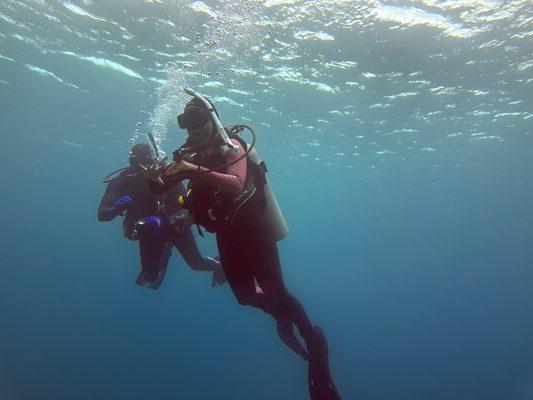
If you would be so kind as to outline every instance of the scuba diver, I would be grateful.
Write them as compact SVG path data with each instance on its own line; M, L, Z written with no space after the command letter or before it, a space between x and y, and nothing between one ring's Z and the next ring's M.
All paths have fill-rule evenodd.
M189 178L188 192L180 197L180 203L190 211L194 223L215 234L222 265L229 284L239 303L258 308L271 315L277 321L277 331L282 342L308 362L308 387L312 400L335 400L341 399L330 373L327 341L320 327L312 325L302 305L287 289L283 281L277 244L289 231L267 179L265 162L261 161L254 148L255 132L244 124L224 129L218 118L218 112L212 102L186 87L186 92L194 98L186 104L183 114L177 117L180 128L188 130L188 137L184 145L174 152L173 161L167 165L141 165L154 193L163 193ZM236 134L245 129L251 130L254 141L249 145ZM305 343L305 348L296 337L293 326L297 327ZM256 290L257 283L262 290Z
M158 289L165 275L168 262L172 252L172 246L176 247L188 265L193 269L199 271L213 271L212 286L225 283L226 280L220 263L217 259L202 256L197 246L190 226L191 219L187 210L178 205L178 196L186 193L183 184L178 184L162 195L154 195L149 189L147 180L141 172L139 165L143 164L157 163L158 151L153 136L149 134L155 153L150 145L142 143L133 146L129 155L129 167L118 170L108 175L104 181L108 185L98 208L98 221L110 221L119 215L124 217L123 224L124 236L131 240L139 242L141 265L141 271L134 283L152 289ZM107 178L120 172L116 178Z

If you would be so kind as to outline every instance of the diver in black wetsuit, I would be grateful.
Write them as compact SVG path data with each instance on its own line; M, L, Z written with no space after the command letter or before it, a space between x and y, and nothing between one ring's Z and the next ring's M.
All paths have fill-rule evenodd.
M131 240L139 240L140 256L142 269L136 280L138 285L157 290L163 280L168 262L172 252L172 246L176 247L186 262L192 269L200 271L213 271L213 286L224 283L225 278L219 261L209 257L205 257L200 254L190 227L190 219L187 210L181 208L178 203L178 196L187 194L182 184L177 185L163 194L159 195L152 194L149 189L147 180L139 171L139 164L148 164L156 162L156 158L152 149L148 144L136 144L130 151L130 166L124 169L118 177L109 181L105 193L102 198L98 210L98 221L109 221L120 215L124 216L123 226L124 236Z
M186 92L195 96L186 106L183 114L177 117L180 128L188 130L189 137L186 143L174 153L174 161L166 166L151 165L142 167L154 193L163 193L185 179L190 179L188 192L184 201L194 218L194 222L215 233L222 264L230 286L239 303L261 309L275 318L280 339L290 348L308 362L308 386L312 400L339 400L340 397L330 373L327 341L320 327L312 325L303 306L285 287L276 243L288 232L281 213L273 211L277 205L266 179L264 163L256 163L250 155L250 147L235 134L242 125L229 129L221 126L214 104L187 88ZM294 324L305 342L305 348L298 340L293 329ZM257 290L257 282L262 290Z

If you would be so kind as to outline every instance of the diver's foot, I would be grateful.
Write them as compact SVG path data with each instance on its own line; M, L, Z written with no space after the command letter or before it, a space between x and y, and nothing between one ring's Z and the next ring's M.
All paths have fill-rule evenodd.
M264 292L260 286L259 286L256 282L255 287L256 294L261 295L265 294L264 293Z
M212 258L212 259L219 263L217 268L213 270L211 285L212 288L227 283L227 278L222 267L222 266L219 255Z
M211 285L212 288L227 283L227 278L222 267L219 268L213 271Z
M165 276L167 267L165 265L155 277L146 278L142 271L136 278L135 283L140 286L150 289L154 290L158 290Z
M322 330L319 326L314 326L313 329L315 334L313 339L309 342L309 358L308 383L310 395L312 400L340 400L341 398L336 388L330 373L329 364L329 350L327 342Z
M278 335L284 344L298 354L305 360L309 360L309 354L304 348L295 335L293 328L293 325L291 321L287 322L286 321L282 322L277 322L277 329Z

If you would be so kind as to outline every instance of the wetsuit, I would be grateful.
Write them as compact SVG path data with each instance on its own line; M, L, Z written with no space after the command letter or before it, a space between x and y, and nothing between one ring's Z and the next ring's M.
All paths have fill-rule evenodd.
M239 303L256 307L271 315L276 319L281 340L296 352L309 361L309 388L313 399L327 400L340 398L330 377L327 353L327 344L320 328L313 326L300 302L287 290L283 281L276 240L264 213L266 201L259 187L243 205L233 200L248 189L247 175L253 173L251 164L246 157L237 161L244 153L243 143L235 139L231 139L240 149L238 153L230 152L225 156L220 156L215 148L211 148L199 154L193 161L199 168L200 173L191 177L189 185L190 189L191 209L197 223L216 233L217 244L223 268L230 286ZM164 187L152 182L151 187L156 191L163 191L172 186L173 177L163 175ZM292 330L292 324L296 325L306 344L307 351L299 344ZM238 161L224 168L209 172L207 170ZM255 282L259 284L264 293L257 293ZM228 210L239 208L235 215Z
M98 210L98 220L107 221L114 219L117 215L114 206L116 200L123 196L128 195L133 199L133 203L124 216L123 224L124 236L132 240L139 240L140 255L142 270L136 283L143 281L151 282L155 279L160 271L167 266L171 253L171 245L175 246L181 254L188 265L194 270L213 271L219 268L219 262L209 257L202 256L197 246L189 224L183 224L179 231L169 223L169 216L180 211L177 200L178 196L185 194L185 187L181 184L176 185L166 193L157 195L152 193L149 189L146 178L138 174L134 174L130 168L121 173L121 178L107 184L106 191L101 200ZM157 230L148 234L136 234L135 229L136 222L150 216L159 216L163 222L162 226Z

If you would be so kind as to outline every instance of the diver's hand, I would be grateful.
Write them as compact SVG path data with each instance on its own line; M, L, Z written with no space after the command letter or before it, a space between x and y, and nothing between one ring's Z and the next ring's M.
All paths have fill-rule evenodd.
M161 176L162 174L162 166L155 163L150 165L146 166L142 164L139 164L143 172L143 175L148 179L155 182L161 184L159 185L164 185L164 182Z
M184 160L178 162L172 161L174 162L169 163L165 169L165 174L172 176L182 176L186 177L189 176L198 169L198 166Z
M164 222L163 218L159 216L155 215L153 216L149 216L145 218L141 219L136 222L135 227L141 235L152 235L156 233L162 226Z
M114 205L114 210L117 215L123 214L126 211L130 208L133 203L133 199L129 196L125 195L116 200L115 204Z

